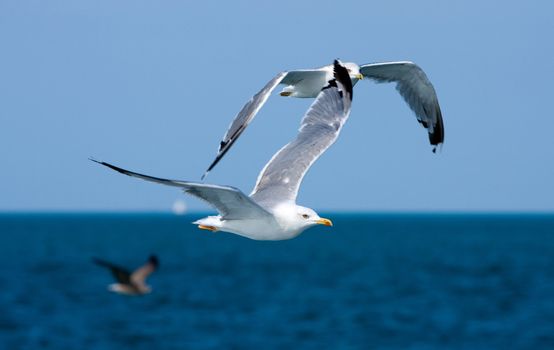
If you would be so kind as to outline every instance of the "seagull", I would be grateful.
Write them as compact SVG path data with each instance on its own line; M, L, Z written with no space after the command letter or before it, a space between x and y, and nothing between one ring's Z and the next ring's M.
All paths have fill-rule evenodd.
M108 290L116 293L128 295L141 295L151 293L151 287L145 283L146 278L158 268L159 264L158 258L153 255L148 258L148 262L131 273L126 269L103 260L95 258L92 259L96 264L110 269L117 282L109 285Z
M233 187L185 181L164 179L145 175L126 170L105 162L91 160L126 175L157 183L180 188L186 193L204 200L218 211L220 215L207 217L193 222L201 229L212 231L225 231L256 240L282 240L294 238L305 230L319 224L332 227L332 221L321 217L312 209L295 204L301 182L306 173L314 162L336 141L343 126L349 116L352 98L352 85L347 69L336 59L334 65L334 75L324 87L302 119L300 129L296 138L279 150L264 167L260 173L252 193L248 196L238 189Z
M430 143L433 147L433 153L437 152L436 147L444 142L444 130L442 116L435 89L422 69L414 63L409 61L400 61L398 62L389 62L365 64L360 66L355 63L348 62L343 64L347 70L353 86L361 79L367 78L379 83L388 82L394 82L398 91L415 114L418 121L423 127L427 129ZM328 65L316 69L298 70L280 72L244 105L230 125L219 146L217 155L201 178L203 180L207 175L218 163L232 146L256 115L276 87L281 84L285 86L280 93L281 96L304 98L314 98L333 76L333 65Z

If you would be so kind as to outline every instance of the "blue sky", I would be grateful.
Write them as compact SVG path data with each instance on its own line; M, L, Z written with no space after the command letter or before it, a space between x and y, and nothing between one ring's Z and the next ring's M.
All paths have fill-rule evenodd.
M244 102L280 70L316 67L331 63L334 58L361 63L394 60L413 60L425 70L437 90L444 117L446 141L441 154L432 154L425 134L393 86L363 81L356 86L352 114L336 144L314 165L305 179L297 202L317 210L426 211L554 211L554 117L551 111L554 45L552 38L554 5L547 2L426 1L422 2L253 1L233 2L137 1L53 1L5 0L0 3L0 156L1 160L0 210L168 210L175 199L184 198L191 210L206 209L205 205L170 188L143 182L111 172L86 160L90 156L155 176L197 181L215 154L221 136ZM261 168L269 158L295 135L300 119L312 101L273 96L233 149L206 180L213 183L234 185L249 193Z

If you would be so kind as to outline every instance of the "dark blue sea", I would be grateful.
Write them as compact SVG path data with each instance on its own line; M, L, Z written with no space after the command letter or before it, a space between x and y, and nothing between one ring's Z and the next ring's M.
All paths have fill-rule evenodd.
M0 349L554 349L554 215L493 215L339 214L325 213L336 223L333 228L319 227L308 230L296 239L278 242L257 242L229 234L200 231L189 223L202 215L175 216L159 214L0 214ZM148 280L154 291L147 296L129 297L109 293L106 288L112 281L110 273L90 261L92 257L100 257L131 268L141 265L152 252L160 257L160 269Z

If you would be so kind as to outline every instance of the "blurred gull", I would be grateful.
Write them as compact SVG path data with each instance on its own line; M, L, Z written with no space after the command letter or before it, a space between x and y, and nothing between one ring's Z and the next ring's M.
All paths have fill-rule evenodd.
M108 289L113 292L129 295L141 295L151 293L151 287L145 283L146 278L158 268L159 264L158 258L152 254L146 264L145 264L131 273L126 269L103 260L95 258L92 260L99 265L108 268L110 270L117 282L109 285Z

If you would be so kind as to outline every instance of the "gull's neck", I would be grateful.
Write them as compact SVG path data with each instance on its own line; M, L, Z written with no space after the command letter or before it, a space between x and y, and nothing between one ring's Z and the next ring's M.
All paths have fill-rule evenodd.
M287 203L283 203L273 208L272 213L274 215L275 219L284 232L288 232L293 238L298 235L308 227L303 226L303 221L299 220L297 206L294 202L288 202Z

